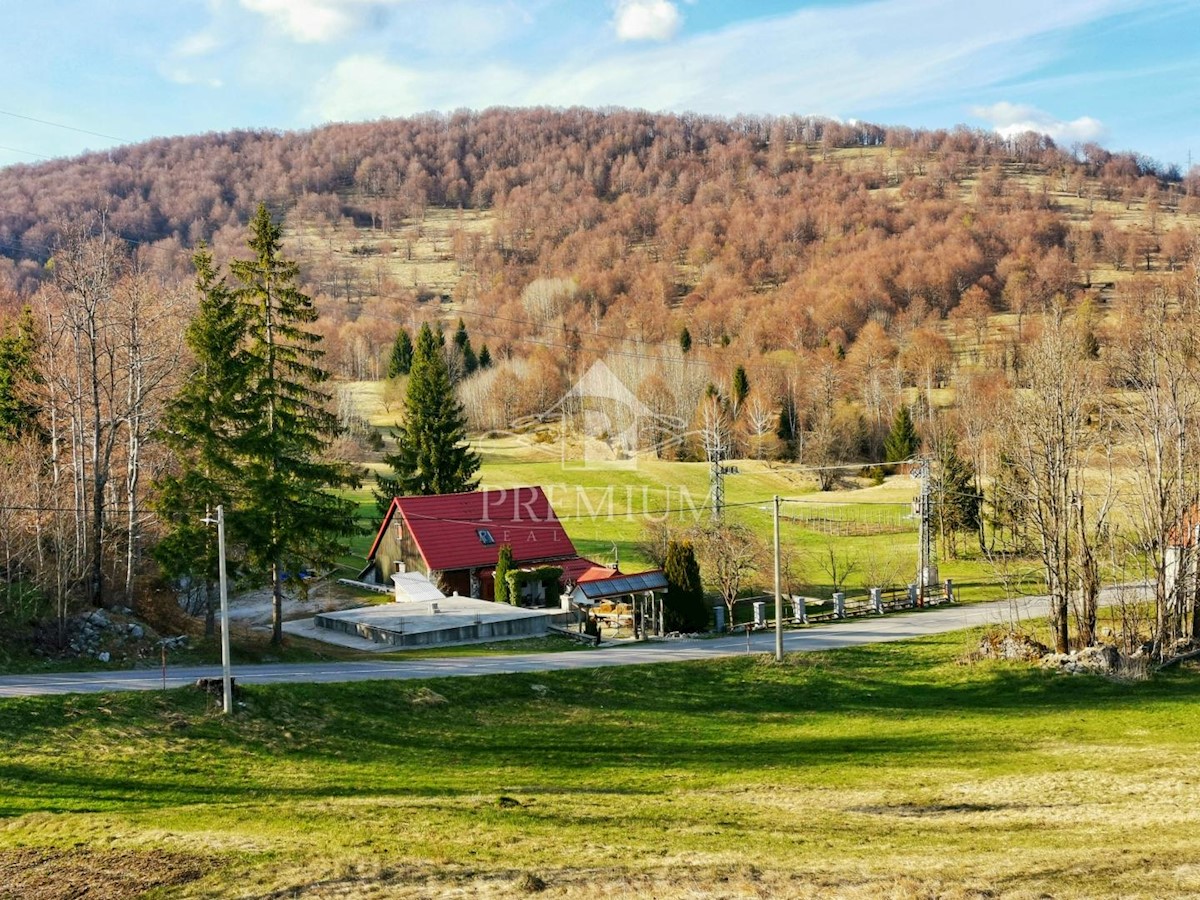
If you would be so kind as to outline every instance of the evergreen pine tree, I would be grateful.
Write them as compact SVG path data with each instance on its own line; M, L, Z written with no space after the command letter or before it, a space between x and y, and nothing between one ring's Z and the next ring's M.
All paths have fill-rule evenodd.
M492 363L492 358L489 350L486 344L482 344L478 356L478 367L481 369L486 369L491 367Z
M494 602L503 603L512 602L516 606L519 600L510 597L510 588L507 577L512 568L512 550L510 544L504 544L499 549L498 560L494 570Z
M26 305L13 326L6 328L0 339L0 441L13 441L36 430L37 406L29 400L23 388L25 383L37 380L37 371L34 364L34 357L38 343L38 334L31 309Z
M664 570L669 585L664 604L664 616L667 629L672 631L689 632L702 631L707 627L709 616L705 601L699 566L691 542L672 541L668 544Z
M781 456L788 459L796 459L796 443L798 427L798 413L794 399L790 394L785 394L781 401L776 433L781 442Z
M444 356L433 332L426 323L418 335L406 394L404 422L393 432L397 442L396 452L385 457L385 463L394 471L394 477L380 479L376 497L382 511L387 509L393 496L443 494L474 490L479 483L475 477L481 458L467 445L465 417L461 403L455 398Z
M931 484L932 504L932 517L935 524L945 553L952 557L957 557L957 536L959 532L971 531L978 532L980 525L982 498L977 491L974 466L958 454L952 442L947 439L938 452L939 464Z
M413 345L407 329L401 327L394 342L389 360L387 378L394 378L409 374L411 367L413 351Z
M681 329L679 336L679 340L680 348L683 354L689 353L692 346L692 338L688 329L685 324Z
M884 444L885 462L901 462L913 458L919 450L921 443L907 405L901 404L896 412L891 430L885 439Z
M247 425L237 436L239 471L234 513L228 517L232 533L244 542L249 563L261 572L269 571L273 596L273 644L282 641L282 593L285 578L298 576L303 565L327 566L343 552L341 538L354 531L354 504L327 490L356 483L344 466L322 459L338 430L337 417L326 408L328 397L318 387L330 377L321 366L320 335L305 328L317 319L311 300L297 287L298 265L282 255L280 227L273 223L264 205L260 205L250 227L251 259L232 261L229 267L236 284L233 292L246 318L246 389L242 412Z
M213 587L218 578L218 552L216 530L200 521L221 504L233 515L232 500L239 470L233 447L238 432L245 424L240 413L245 392L246 362L242 345L246 324L242 308L215 271L210 251L202 244L193 256L199 307L184 336L194 360L191 370L166 408L160 437L174 460L174 468L157 479L153 505L166 531L153 553L168 578L186 577L201 588L205 602L207 634L215 631L215 596Z
M470 342L464 321L460 318L452 341L461 354L464 375L468 376L474 373L479 366L478 360Z
M731 398L735 416L746 398L750 390L750 386L747 374L744 366L738 365L734 371L731 384Z

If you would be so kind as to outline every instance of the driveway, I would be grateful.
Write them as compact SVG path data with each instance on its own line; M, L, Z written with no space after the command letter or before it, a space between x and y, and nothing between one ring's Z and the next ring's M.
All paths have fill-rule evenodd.
M678 640L611 647L590 651L539 653L469 657L425 658L415 660L251 665L234 667L233 674L239 684L322 683L376 680L399 680L571 670L723 658L750 653L774 653L774 631L750 634L700 640ZM863 617L784 632L785 652L809 652L893 641L955 631L977 626L1012 622L1046 614L1045 597L938 607L877 617ZM164 679L160 669L99 672L0 676L0 697L163 689ZM168 667L165 682L167 689L187 685L202 677L220 677L220 666ZM1107 590L1101 601L1114 601L1117 589Z

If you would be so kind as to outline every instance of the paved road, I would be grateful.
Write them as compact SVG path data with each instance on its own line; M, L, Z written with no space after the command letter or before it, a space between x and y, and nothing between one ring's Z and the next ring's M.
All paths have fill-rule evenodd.
M235 666L233 675L240 684L293 683L325 683L372 680L396 680L582 669L728 657L748 653L745 635L715 639L674 641L609 647L593 651L540 653L467 657L428 658L406 661L344 662ZM900 640L1047 614L1044 597L957 605L877 617L864 617L785 632L785 650L806 652ZM161 689L164 683L160 669L0 676L0 697ZM169 667L165 686L169 688L187 685L202 677L220 677L220 666ZM748 652L762 653L774 651L774 631L751 634Z

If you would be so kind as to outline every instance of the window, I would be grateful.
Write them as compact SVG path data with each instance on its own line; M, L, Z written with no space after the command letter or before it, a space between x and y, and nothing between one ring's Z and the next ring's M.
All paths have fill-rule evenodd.
M489 530L480 528L482 529L477 529L477 535L481 544L486 546L495 544L495 540Z

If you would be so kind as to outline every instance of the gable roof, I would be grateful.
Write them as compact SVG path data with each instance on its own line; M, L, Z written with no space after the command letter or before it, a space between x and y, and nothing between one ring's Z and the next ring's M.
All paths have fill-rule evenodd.
M542 489L535 486L443 495L394 498L367 558L373 561L380 542L397 514L400 518L429 570L443 571L495 566L501 545L511 545L514 564L576 557L577 553Z

